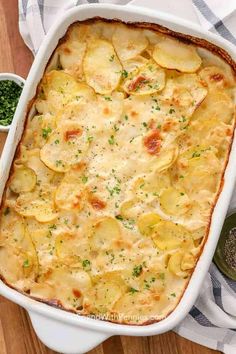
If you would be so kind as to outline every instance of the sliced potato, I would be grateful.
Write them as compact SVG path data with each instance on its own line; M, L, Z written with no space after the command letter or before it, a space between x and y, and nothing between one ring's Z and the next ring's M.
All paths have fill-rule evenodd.
M162 190L163 190L169 187L171 183L169 174L165 171L161 172L157 171L152 172L149 174L142 177L140 177L134 180L134 182L132 186L132 191L138 199L144 202L151 202L157 198L161 194Z
M61 122L60 127L53 132L47 142L41 150L40 153L40 159L44 162L46 166L55 171L60 172L64 172L69 171L70 167L79 163L83 157L89 146L89 143L86 134L80 125L76 122L67 120L69 121Z
M35 247L29 234L25 223L23 218L19 215L14 212L14 210L9 210L9 213L1 218L0 233L0 247L9 247L9 253L12 246L15 250L12 255L13 257L18 256L20 262L20 266L26 278L27 277L32 276L36 276L38 269L38 260L36 252Z
M75 261L79 262L80 259L79 254L80 256L79 247L79 239L77 235L68 233L60 233L57 237L55 242L55 246L56 252L58 257L64 260L64 263L66 258L69 262L71 258L75 258Z
M147 64L148 61L149 60L144 57L140 55L138 55L138 56L131 59L126 60L122 62L124 70L123 75L123 77L128 75L130 73L137 69L141 68L142 67L146 64Z
M169 187L169 188L163 191L160 197L160 203L161 207L167 214L176 215L181 215L186 213L189 209L191 207L191 203L189 198L185 192L183 190L177 189L173 187Z
M209 170L205 169L201 170L197 170L197 168L194 170L190 170L187 176L186 177L186 181L185 186L188 193L194 195L196 199L199 192L203 190L208 191L212 192L210 193L215 193L219 185L220 181L220 177L219 173L214 173L214 174ZM209 200L209 195L208 198Z
M182 270L181 266L184 255L184 253L180 251L181 252L177 252L171 255L168 264L168 270L172 273L179 277L183 277L184 278L188 276L189 272Z
M77 102L83 100L88 101L94 98L95 94L94 90L85 83L81 83L77 82L75 78L71 75L62 71L52 71L45 76L42 82L42 87L44 94L45 98L38 98L36 101L36 108L39 113L47 113L56 114L69 103L75 101Z
M123 88L128 94L139 95L143 95L152 94L156 92L160 91L164 88L165 84L165 71L156 64L153 60L149 60L145 65L131 72L126 80L124 81Z
M82 210L84 206L86 195L84 185L81 183L70 183L64 182L62 181L55 193L55 202L58 207L63 210L70 210L74 209L78 211Z
M234 80L232 73L230 76L223 68L215 66L211 65L213 66L208 66L203 68L199 73L200 78L205 81L209 88L212 89L223 89L228 88L234 85L235 83L235 78Z
M187 178L181 181L186 187L189 191L189 187L192 190L198 191L197 185L202 189L204 185L208 184L209 181L211 185L216 188L215 179L219 173L219 166L220 162L215 153L215 148L211 146L198 145L189 148L179 156L179 159L177 163L180 174L184 175L187 174ZM202 188L201 187L201 183L203 183Z
M42 268L46 269L51 266L52 259L55 257L55 253L54 238L52 235L51 228L50 230L48 226L44 229L40 228L41 229L35 229L30 233L32 240L33 244L34 244L37 251L38 260L40 268Z
M148 236L152 234L154 226L159 223L162 219L158 214L154 213L144 213L146 214L142 214L138 219L138 223L137 221L138 228L141 234Z
M110 128L111 121L112 122L117 123L121 117L123 113L124 105L124 94L116 91L112 93L112 94L109 98L109 100L107 96L100 96L100 94L97 98L97 105L99 118L97 118L97 128L99 127L104 130L104 126Z
M120 276L114 272L108 272L103 275L97 282L93 288L86 294L83 305L85 310L86 311L98 313L105 313L111 310L122 295L125 291L126 287L124 282Z
M40 186L47 185L51 183L55 177L55 172L46 167L44 163L41 161L40 156L40 150L38 149L35 149L27 151L27 156L26 161L27 167L33 170L37 177L37 181Z
M204 122L209 121L216 119L225 123L229 124L232 120L234 112L234 104L232 99L227 92L219 90L211 90L208 94L204 101L202 102L200 106L195 112L192 118L194 120L199 120Z
M98 93L103 94L110 94L118 85L121 77L121 73L122 67L117 56L112 44L105 40L97 39L89 42L88 46L83 63L83 67L87 83Z
M52 193L48 191L36 191L34 192L22 193L17 199L15 209L19 214L25 217L34 217L40 222L48 222L54 220L57 216L57 215L54 209Z
M122 317L126 318L129 324L137 325L138 323L142 324L150 320L158 317L162 318L162 314L166 309L170 302L165 294L159 294L159 292L150 292L147 290L133 293L131 291L127 293L118 300L112 309L112 313L116 314L118 318Z
M113 44L118 55L121 61L130 59L135 57L141 53L146 49L148 45L148 41L145 35L143 30L137 29L132 29L125 25L118 25L113 35L112 40Z
M196 262L194 256L190 253L184 253L183 257L181 261L181 269L184 271L189 270L193 268L194 268Z
M55 268L46 274L42 277L41 282L48 285L52 286L55 291L57 299L67 308L71 309L75 309L81 306L83 301L83 296L88 292L91 287L91 279L88 273L78 268L64 267L58 267L60 268ZM67 285L70 284L70 286Z
M0 260L1 274L7 282L14 286L19 286L19 283L27 288L35 278L37 275L37 262L36 265L36 269L34 266L34 259L31 254L23 251L19 248L9 245L5 247L0 247Z
M175 69L182 72L191 73L196 72L199 68L201 64L201 59L197 52L196 48L192 45L188 45L176 39L169 38L165 37L156 44L153 51L153 59L161 66L168 69Z
M178 156L178 146L175 144L171 145L173 146L168 146L168 148L161 150L160 154L159 155L154 164L154 168L155 172L161 172L171 167L176 160Z
M136 216L135 207L137 203L138 205L138 200L134 199L130 199L123 202L120 207L120 215L125 218L132 218Z
M42 83L42 88L45 95L47 97L50 92L51 91L55 91L65 95L65 94L69 94L72 92L76 91L78 86L77 87L78 83L74 77L69 74L64 72L65 71L52 70L44 76Z
M166 80L166 85L164 89L159 93L157 93L157 97L167 108L167 113L172 112L171 117L177 115L180 126L184 127L188 124L188 120L201 103L202 103L207 95L208 91L206 87L205 87L197 74L179 74L177 75L171 75L171 77Z
M110 217L104 217L99 220L93 225L90 237L91 238L90 242L92 247L99 250L112 248L113 243L114 241L119 239L121 235L121 233L120 228L118 223L114 218Z
M17 213L13 210L8 207L4 209L3 213L1 213L0 232L0 247L7 244L10 245L16 246L20 244L25 234L25 223L23 218Z
M29 192L33 190L36 184L37 180L36 174L35 173L31 168L24 166L15 166L13 175L12 176L10 180L10 188L14 193Z
M162 250L170 250L178 248L182 245L183 241L192 238L192 237L189 231L182 226L178 224L173 223L169 221L160 221L158 224L153 227L153 231L151 235L153 240L157 247L161 249Z
M86 48L86 42L84 41L74 40L66 41L68 42L62 44L58 49L59 57L62 68L68 70L70 74L71 73L76 75L77 77L81 77L83 73L82 72L82 64L83 58L85 54Z

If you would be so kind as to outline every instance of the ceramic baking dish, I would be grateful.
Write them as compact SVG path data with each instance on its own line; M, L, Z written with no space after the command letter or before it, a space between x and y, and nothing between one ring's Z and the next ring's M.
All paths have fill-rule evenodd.
M234 187L236 175L235 163L236 159L236 138L234 140L225 173L223 187L212 216L212 220L208 237L201 255L186 290L180 302L173 312L166 318L157 323L143 326L124 325L106 322L93 318L88 318L67 312L29 298L12 289L0 281L0 294L20 305L28 311L34 328L39 338L50 348L63 353L77 354L87 352L112 335L122 335L143 336L159 334L174 328L187 314L193 305L196 299L211 262ZM37 85L41 78L49 59L59 40L65 33L69 25L76 21L88 19L97 16L109 19L119 19L125 21L156 23L175 31L205 39L227 51L232 58L236 60L236 52L234 47L227 41L215 35L205 31L201 28L186 21L160 12L130 5L123 6L103 4L83 5L70 10L51 28L36 57L25 85L5 146L0 163L0 198L3 192L15 151L22 134L28 104L35 94Z

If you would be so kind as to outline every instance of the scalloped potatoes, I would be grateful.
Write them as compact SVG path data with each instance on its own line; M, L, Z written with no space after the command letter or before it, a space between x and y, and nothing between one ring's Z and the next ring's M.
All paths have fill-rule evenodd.
M235 77L230 65L212 54L209 59L196 45L140 25L127 25L114 21L94 20L73 24L55 51L59 67L52 69L49 65L40 84L34 103L36 115L27 121L26 128L6 187L0 215L0 273L4 280L16 289L50 304L84 315L94 315L110 321L129 324L145 324L163 319L176 307L186 287L206 239L212 211L216 201L230 149L235 121Z

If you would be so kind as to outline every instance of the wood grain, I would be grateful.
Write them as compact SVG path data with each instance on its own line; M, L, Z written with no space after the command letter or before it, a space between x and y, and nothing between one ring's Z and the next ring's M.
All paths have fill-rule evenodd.
M220 353L195 344L182 338L172 332L169 332L158 336L146 337L130 337L120 336L111 337L95 349L89 352L89 354L215 354ZM36 336L33 330L28 316L25 310L4 298L0 296L0 354L51 354L56 353L44 346ZM17 0L0 0L0 12L1 16L0 27L0 72L10 71L26 77L33 59L31 54L24 44L18 31L18 21ZM0 153L4 144L6 138L6 134L0 133Z

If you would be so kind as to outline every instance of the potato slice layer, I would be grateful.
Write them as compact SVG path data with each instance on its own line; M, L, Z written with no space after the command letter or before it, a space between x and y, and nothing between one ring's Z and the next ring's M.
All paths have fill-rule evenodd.
M148 236L152 234L154 226L158 224L158 223L163 220L161 218L158 214L154 213L147 213L143 214L139 217L137 225L140 232L142 234L146 236Z
M164 38L155 45L153 52L153 59L161 66L168 69L175 69L182 72L191 73L196 72L199 68L201 64L201 59L197 52L196 48L194 46L185 44L177 40L169 38Z
M145 95L149 94L149 95L162 90L165 85L165 72L162 68L158 67L154 61L150 60L144 65L130 73L129 77L125 81L123 85L124 90L129 94L138 95Z
M195 260L194 256L190 253L185 253L180 251L171 255L171 256L168 263L168 267L169 271L179 277L186 277L189 275L189 271L193 268L195 264Z
M63 210L73 210L73 209L78 211L82 210L83 206L84 206L86 194L85 193L84 186L80 183L81 184L76 183L72 183L62 182L58 188L55 195L55 202L58 207Z
M116 54L112 44L107 41L99 39L89 42L89 44L85 56L83 64L84 71L87 83L98 93L103 94L109 94L118 86L121 76L122 67Z
M231 98L227 92L220 90L211 90L208 94L204 101L203 101L201 105L195 112L193 116L193 120L199 120L204 123L205 120L209 122L215 119L225 123L225 124L229 124L233 118L234 108L233 102Z
M113 34L112 41L116 51L121 61L130 59L135 57L144 51L148 45L148 41L146 37L143 32L137 29L128 29L126 26L120 25Z
M119 239L121 235L121 233L120 228L118 223L114 218L110 217L104 217L96 222L93 226L92 228L90 238L91 236L91 246L96 249L107 249L111 248L112 250L113 243L114 241Z
M16 202L15 209L19 214L25 217L34 217L40 222L48 222L54 220L57 216L56 212L55 212L52 200L52 193L48 191L37 191L30 193L31 192L23 193L18 197Z
M186 213L189 209L191 205L189 197L187 195L184 191L171 187L167 188L169 189L164 190L162 194L161 193L160 202L161 207L167 214L174 215L181 215Z
M162 221L153 227L152 238L157 247L162 250L171 250L180 247L184 240L192 239L191 238L191 234L182 226L178 224L175 224L169 221Z
M174 144L175 145L170 146L169 145L167 149L163 149L160 153L154 164L154 170L157 172L161 172L171 167L171 166L176 160L178 156L178 146Z
M86 134L82 128L77 122L69 121L65 121L60 124L60 127L53 132L47 142L41 150L40 153L40 157L47 167L57 172L64 172L69 171L70 167L79 163L89 146L89 142Z
M10 181L10 188L14 193L29 192L33 190L36 184L37 180L37 178L35 172L30 168L23 166L15 166L14 174L13 175Z

